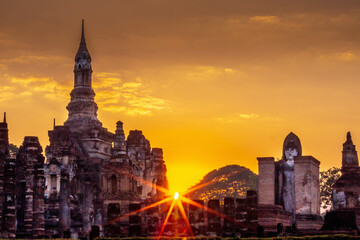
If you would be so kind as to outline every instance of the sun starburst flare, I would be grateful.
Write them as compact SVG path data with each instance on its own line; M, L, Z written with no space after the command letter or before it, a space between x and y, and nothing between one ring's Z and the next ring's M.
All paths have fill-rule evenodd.
M174 196L174 200L178 200L179 196L179 193L177 192L175 192Z
M156 202L134 211L112 220L106 223L105 225L111 224L122 220L139 213L155 207L167 203L171 201L169 209L159 232L158 238L159 240L164 232L166 226L173 211L176 207L178 208L182 217L185 222L187 229L187 233L189 236L193 236L193 232L186 212L182 202L184 202L222 218L232 221L234 221L234 219L202 204L194 201L185 196L188 194L211 184L219 180L215 179L211 181L194 187L189 189L182 194L178 192L172 193L167 189L145 180L126 172L120 171L114 168L119 173L127 175L132 178L138 181L154 188L165 194L165 198ZM225 175L227 177L229 177L237 172Z

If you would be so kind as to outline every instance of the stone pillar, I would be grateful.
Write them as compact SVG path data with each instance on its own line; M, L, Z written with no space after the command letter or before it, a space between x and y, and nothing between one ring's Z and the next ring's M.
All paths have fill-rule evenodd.
M45 236L44 205L44 186L45 184L43 166L44 168L44 157L42 154L42 148L37 137L25 137L22 145L19 150L19 153L16 160L16 180L17 212L17 237L22 238L41 238Z
M260 157L262 158L257 158L258 162L259 176L258 193L259 191L258 203L261 204L267 204L274 205L275 203L275 159L272 157Z
M205 230L206 226L205 217L205 212L203 209L196 207L192 205L189 205L189 222L193 232L194 236L199 235L203 235L206 233ZM193 200L196 202L204 206L204 201L202 200Z
M43 238L45 235L45 215L44 188L45 184L44 169L44 162L45 161L41 160L36 164L35 165L34 197L34 204L33 225L33 238Z
M294 161L295 183L295 190L296 222L298 228L303 230L308 229L320 229L323 223L320 216L320 198L319 175L319 166L320 162L312 156L302 156L300 157L295 157Z
M126 152L126 145L125 134L123 128L123 123L120 121L117 122L117 124L114 139L114 154L117 157L125 158Z
M94 210L93 212L94 206L94 190L92 184L92 182L88 180L86 180L85 183L85 191L83 203L82 207L83 211L83 228L86 234L90 234L91 228L92 224L93 226Z
M168 182L166 174L167 170L165 163L163 159L163 150L160 148L153 148L151 154L152 152L153 169L155 172L155 176L156 180L155 181L156 185L162 187L166 189L168 189ZM156 196L159 200L165 197L165 193L161 192L156 189L153 190L156 191Z
M25 185L26 183L25 194L25 203L24 222L25 234L25 238L31 238L32 236L33 216L33 205L34 207L33 198L34 178L34 172L33 163L32 159L25 159L27 160L26 167L26 178Z
M224 218L223 227L223 234L225 234L227 236L232 236L235 231L235 211L236 213L235 199L230 197L225 197L224 200L224 213L227 217L228 218Z
M220 234L221 230L221 219L219 216L209 212L207 213L208 219L208 226L207 230L208 232L212 232L218 235ZM220 203L219 199L212 199L208 201L208 208L209 208L216 211L216 212L220 212Z
M3 217L3 235L5 232L4 238L15 238L15 232L16 210L15 201L16 195L15 172L15 158L9 158L5 160L4 169L4 194Z
M4 113L4 118L3 122L0 122L0 230L1 234L4 230L3 229L3 214L4 192L4 167L6 160L9 156L9 152L8 131L8 126L6 122L6 113Z
M60 237L64 237L64 232L69 231L70 229L70 197L69 176L68 172L64 169L62 169L61 174L60 186L59 201L59 229Z
M319 166L320 162L311 156L303 156L301 157L296 157L294 162L295 180L295 189L296 195L295 199L296 203L296 214L320 214L320 199L319 176Z
M142 232L141 229L142 231L141 225L142 225L140 213L138 214L129 216L129 235L130 237L137 236L141 236ZM129 212L137 211L138 210L141 208L141 205L137 203L133 203L129 204Z

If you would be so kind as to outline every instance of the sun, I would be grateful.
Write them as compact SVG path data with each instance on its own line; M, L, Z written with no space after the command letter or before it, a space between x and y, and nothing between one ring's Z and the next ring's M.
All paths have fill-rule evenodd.
M179 198L179 194L180 193L176 192L174 194L174 200L177 200Z

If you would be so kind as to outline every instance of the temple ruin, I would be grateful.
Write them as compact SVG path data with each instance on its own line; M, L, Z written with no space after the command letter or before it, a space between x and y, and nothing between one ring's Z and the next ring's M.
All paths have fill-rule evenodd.
M331 211L326 214L325 219L324 229L335 230L351 230L360 231L360 170L356 148L352 140L351 134L349 131L347 134L345 143L343 143L341 176L335 183L333 187L332 199L332 206Z
M0 125L0 212L0 232L2 237L33 238L85 238L91 236L126 236L141 233L141 219L137 216L128 217L118 221L112 221L146 204L163 198L164 194L156 189L155 185L168 189L165 164L162 149L158 148L151 148L150 143L140 130L132 130L126 138L121 120L117 122L115 134L103 127L97 116L98 107L94 99L95 93L92 87L92 74L91 57L86 45L83 21L80 44L75 57L74 74L74 87L70 94L71 99L67 107L69 113L68 118L63 125L56 125L48 132L50 143L45 149L46 162L37 137L25 137L16 159L9 154L8 128L5 114L3 121Z
M0 238L73 238L92 239L96 237L158 236L165 217L169 223L163 227L163 235L171 237L176 236L273 236L286 234L317 233L342 229L360 231L360 171L357 153L349 132L343 146L342 175L334 185L332 211L326 215L324 227L320 214L319 161L311 156L303 156L300 139L292 132L284 139L282 157L276 161L274 157L258 157L259 177L258 191L248 190L246 198L236 198L226 197L223 205L219 199L212 199L207 202L194 199L195 206L184 202L182 209L176 206L172 212L167 213L171 204L157 205L144 211L139 210L167 197L156 186L168 189L167 172L161 148L151 148L150 142L140 130L131 130L126 138L122 122L117 120L115 133L108 131L97 117L98 108L94 99L95 93L92 87L92 72L91 57L86 45L83 21L80 44L75 57L74 74L74 87L70 94L71 99L67 107L69 114L63 125L55 125L48 133L50 144L45 149L45 157L37 136L25 136L17 155L10 154L9 148L8 125L5 114L0 126ZM179 212L183 210L181 218Z
M259 196L259 215L258 220L259 224L263 226L265 231L276 231L278 224L280 224L284 227L295 227L300 230L320 229L323 223L320 214L319 162L318 160L311 156L303 156L301 143L299 138L292 132L285 138L283 145L283 156L279 161L275 161L274 157L258 157L259 173L259 183L258 188Z

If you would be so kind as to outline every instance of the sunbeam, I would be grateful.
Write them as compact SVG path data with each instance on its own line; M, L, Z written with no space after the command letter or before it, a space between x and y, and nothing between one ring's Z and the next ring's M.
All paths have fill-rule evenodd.
M188 219L186 215L186 213L183 206L181 201L177 201L177 202L180 212L184 219L188 229L190 237L191 236L193 236L193 233Z
M140 178L134 175L124 171L119 171L121 170L114 168L110 168L112 169L118 172L118 173L126 175L131 177L132 178L136 179L136 180L145 184L149 186L154 187L158 190L166 194L166 195L170 195L170 191L167 189L163 187L159 186L155 184Z
M227 216L221 213L210 208L196 202L192 200L182 196L181 195L180 200L181 200L201 209L202 209L208 212L218 216L221 217L228 219L232 221L234 221L234 219Z
M136 214L146 210L154 207L169 201L173 199L171 196L160 201L154 203L142 208L137 210L124 215L120 217L110 221L104 224L105 225L111 224L111 223L119 221L125 218Z
M159 240L164 230L168 220L170 216L175 205L175 202L177 201L173 200L169 210L162 226L161 230L159 234Z
M114 168L114 170L121 174L127 175L134 179L147 185L153 187L162 192L166 194L167 197L164 199L156 202L137 210L124 215L118 218L111 220L103 225L107 225L115 222L120 221L128 217L149 209L165 203L171 201L172 202L168 211L165 219L161 227L158 238L159 240L162 235L168 222L173 210L175 206L177 206L183 219L185 222L189 236L193 236L193 232L184 208L182 201L183 201L196 207L206 211L219 217L226 219L233 222L235 220L221 213L194 201L186 197L186 195L199 189L205 187L218 181L218 178L211 181L189 189L180 195L178 191L173 194L167 189L147 181L127 172L121 171ZM224 177L229 177L237 173L237 172L226 175Z

